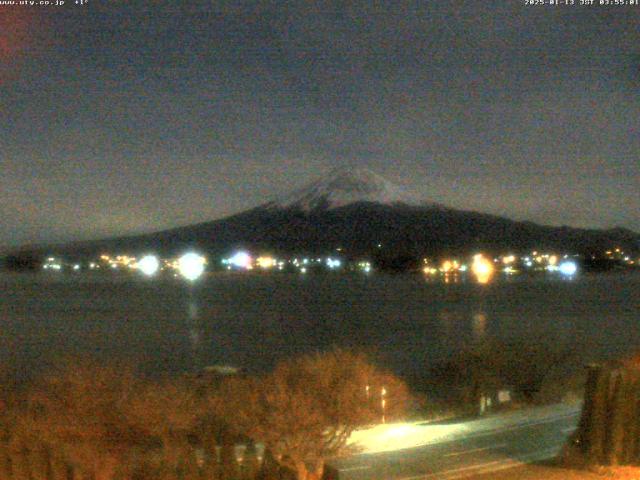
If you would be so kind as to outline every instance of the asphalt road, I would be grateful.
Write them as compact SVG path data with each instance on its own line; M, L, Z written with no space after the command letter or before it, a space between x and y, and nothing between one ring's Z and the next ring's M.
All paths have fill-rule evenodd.
M396 445L388 442L376 452L359 454L333 463L340 471L340 480L425 480L470 478L476 475L513 468L551 458L557 455L569 436L575 429L579 416L579 407L556 406L511 413L454 425L450 435L434 439L430 432L438 426L419 424L401 427L404 436L410 427L414 446L421 436L424 440L423 445L405 448L401 440ZM390 425L385 436L390 437L394 431Z

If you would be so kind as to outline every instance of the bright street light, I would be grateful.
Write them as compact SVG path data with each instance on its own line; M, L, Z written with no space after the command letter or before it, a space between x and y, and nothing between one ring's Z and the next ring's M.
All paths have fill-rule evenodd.
M180 257L178 261L178 270L183 277L188 280L193 281L199 278L205 270L205 259L204 257L193 252L189 252Z
M159 262L158 258L154 255L145 255L137 264L138 269L144 274L148 276L152 276L156 274L159 268Z
M559 265L559 269L562 274L568 276L573 276L577 271L577 266L575 262L571 261L566 261L564 262L563 262Z
M481 254L478 254L473 257L472 271L476 277L478 282L482 284L488 283L492 276L494 272L494 268L492 263L488 260Z
M253 260L249 253L242 251L236 253L231 257L227 260L229 264L238 268L249 269L251 268Z

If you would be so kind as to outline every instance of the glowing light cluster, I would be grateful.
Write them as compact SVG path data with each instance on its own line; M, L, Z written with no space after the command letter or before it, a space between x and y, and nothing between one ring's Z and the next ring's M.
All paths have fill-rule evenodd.
M577 266L575 262L569 261L564 261L558 266L560 273L566 276L572 276L576 274L577 270Z
M253 259L247 252L241 251L236 253L225 262L234 267L245 269L249 269L252 268Z
M137 269L137 262L136 258L131 256L125 255L118 255L114 257L107 254L101 254L100 257L100 262L105 266L109 266L113 269L117 269L121 267L125 267L131 269ZM100 265L96 264L95 267L89 267L92 269L96 268L100 268Z
M358 263L358 268L366 273L372 272L371 271L371 263L368 261L362 261Z
M460 270L460 265L458 261L456 260L445 260L442 264L440 270L441 272L446 274L455 272Z
M59 261L54 257L48 257L42 267L44 270L48 270L61 271L62 269L62 265L61 261Z
M50 270L59 271L62 269L62 265L59 263L55 263L55 260L51 259L49 259L48 263L43 264L43 269L46 270Z
M180 257L178 261L178 269L181 275L187 280L194 281L202 275L204 271L206 261L204 257L193 252L189 252Z
M152 276L156 274L159 269L160 265L159 259L154 255L146 255L140 259L137 263L137 268L144 274L148 276Z
M266 256L261 256L256 259L256 265L261 268L265 269L269 269L274 267L277 265L277 261L275 258Z
M339 268L341 266L341 262L339 259L327 258L326 263L328 267L328 268L333 269Z
M472 266L471 268L473 273L476 277L478 282L483 284L488 283L493 275L494 271L494 267L492 263L481 254L474 255Z
M515 262L516 258L514 255L508 255L504 257L503 258L502 260L505 265L509 265Z

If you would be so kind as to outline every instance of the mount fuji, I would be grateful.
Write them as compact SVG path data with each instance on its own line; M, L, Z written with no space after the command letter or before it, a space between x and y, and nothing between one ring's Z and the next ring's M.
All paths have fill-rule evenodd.
M269 209L297 209L306 212L339 208L356 203L371 203L394 206L411 205L428 207L428 203L417 194L402 188L390 182L383 177L370 170L362 168L347 169L343 168L336 168L326 176L288 194L280 197L265 205Z
M324 254L339 249L346 255L354 256L389 255L433 255L479 251L524 251L532 249L547 249L588 254L600 253L616 245L635 252L640 249L640 235L627 229L593 230L539 225L531 222L522 222L483 213L451 209L392 183L369 169L335 169L323 177L286 195L278 196L254 208L222 219L148 234L37 248L29 251L42 254L55 253L85 255L106 251L136 254L152 251L164 254L177 254L188 248L195 248L213 255L223 254L237 248L245 248L255 252L270 252L284 254L313 253Z

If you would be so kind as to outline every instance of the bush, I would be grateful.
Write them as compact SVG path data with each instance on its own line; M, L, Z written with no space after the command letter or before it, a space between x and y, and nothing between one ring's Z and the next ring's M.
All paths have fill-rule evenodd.
M365 356L335 349L328 353L308 355L280 363L271 373L257 377L236 376L224 379L178 377L156 381L138 377L133 369L120 366L105 366L83 359L67 359L33 380L24 389L11 387L9 382L1 382L0 388L0 479L5 480L66 480L70 478L101 480L168 480L205 478L221 480L256 477L260 464L254 442L259 440L267 447L265 467L258 476L262 478L314 478L323 476L325 458L347 453L346 442L353 429L364 424L381 421L382 410L381 399L385 400L384 413L389 420L404 412L410 398L406 386L399 379L374 367ZM247 445L242 471L238 465L235 448L240 441Z
M514 400L529 403L560 401L566 389L566 383L573 374L569 366L574 355L571 349L564 346L549 347L550 342L531 344L520 341L504 342L493 340L481 343L456 353L447 361L433 369L430 374L430 389L447 404L456 405L463 411L474 411L477 407L480 395L506 388L511 390Z
M383 416L390 420L404 413L410 401L407 386L395 377L374 367L364 355L341 350L335 350L327 353L307 355L278 364L272 373L261 378L241 380L232 379L218 391L212 400L220 408L221 416L232 422L236 429L265 444L279 464L296 473L299 479L322 478L326 459L350 453L346 442L355 428L380 421Z

